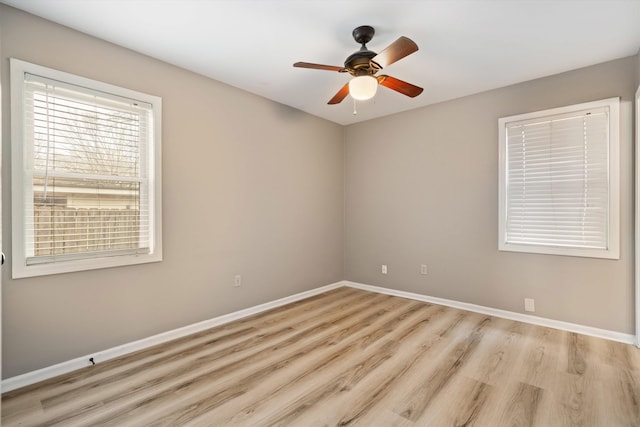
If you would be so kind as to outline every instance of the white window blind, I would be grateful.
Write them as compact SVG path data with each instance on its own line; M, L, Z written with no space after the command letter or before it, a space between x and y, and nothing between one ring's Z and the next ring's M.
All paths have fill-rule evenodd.
M573 255L617 257L617 237L611 234L617 233L617 227L611 227L612 222L617 224L617 208L613 208L612 187L612 177L617 175L611 171L611 152L617 153L617 142L611 140L612 109L608 102L549 111L531 115L501 119L503 162L501 197L501 249ZM617 121L617 107L615 113Z
M25 201L26 227L27 264L59 260L63 256L70 258L85 257L94 255L105 256L105 252L118 252L127 251L149 253L149 219L147 166L145 162L149 132L150 106L138 102L101 95L88 90L30 74L25 74L24 104L26 147L30 152L31 182L25 181L25 193L34 195Z
M154 104L27 72L23 72L22 92L21 184L22 199L20 241L24 267L72 262L102 258L133 257L139 258L156 252L157 222L154 199Z

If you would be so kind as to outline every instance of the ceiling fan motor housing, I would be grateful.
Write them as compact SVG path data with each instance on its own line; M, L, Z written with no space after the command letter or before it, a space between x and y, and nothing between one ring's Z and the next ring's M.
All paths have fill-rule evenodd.
M365 48L365 50L361 50L349 56L345 61L344 65L346 70L351 74L355 76L370 74L374 74L381 68L376 66L377 64L370 60L378 54Z
M353 30L352 34L355 41L362 45L360 50L347 57L344 63L345 69L351 74L355 76L366 75L373 75L382 67L370 60L378 54L367 49L366 44L373 38L375 31L373 27L369 26L359 26Z

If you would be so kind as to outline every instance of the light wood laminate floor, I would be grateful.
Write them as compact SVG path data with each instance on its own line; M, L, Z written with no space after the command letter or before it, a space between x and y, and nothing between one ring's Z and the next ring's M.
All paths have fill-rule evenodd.
M323 426L346 425L381 426L640 426L640 350L628 345L421 302L348 288L339 289L59 377L2 395L2 425L111 426L229 426Z

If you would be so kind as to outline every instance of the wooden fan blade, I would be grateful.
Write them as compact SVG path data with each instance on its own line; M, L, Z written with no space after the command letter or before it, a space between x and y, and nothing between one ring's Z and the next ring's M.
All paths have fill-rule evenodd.
M417 44L407 37L402 36L373 58L372 61L379 65L382 68L386 67L418 50Z
M413 98L417 96L423 92L423 88L419 87L395 78L387 75L382 75L377 77L379 84L393 90L405 95Z
M332 105L340 103L349 93L349 84L347 83L340 89L328 103L330 105Z
M347 71L343 68L345 67L332 66L328 65L318 64L303 62L297 62L293 64L294 67L303 68L315 69L342 72Z

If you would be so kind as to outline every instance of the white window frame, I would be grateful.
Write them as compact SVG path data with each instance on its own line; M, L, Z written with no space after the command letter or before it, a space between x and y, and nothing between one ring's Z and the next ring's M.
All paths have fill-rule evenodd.
M508 251L545 254L612 259L619 259L620 199L619 177L620 173L619 144L619 105L621 100L617 97L607 99L540 111L500 118L498 122L499 144L499 251ZM561 115L589 109L601 108L609 107L609 132L608 163L609 167L608 206L608 247L604 249L584 248L533 244L529 245L511 243L507 241L507 178L508 174L507 165L507 125L513 122L551 116Z
M121 266L162 261L162 208L161 169L161 123L162 101L160 97L146 94L42 66L11 58L10 62L11 96L11 124L12 152L11 159L12 183L12 279ZM26 178L24 144L24 83L25 73L32 74L116 96L142 101L152 105L152 117L153 123L151 147L148 151L149 177L149 212L151 249L149 253L130 253L118 255L75 259L65 259L48 263L27 265L25 230L26 200L27 194L23 191Z
M635 343L636 347L640 348L640 86L638 86L635 96L635 124L636 128L635 143L635 232L635 257L634 261L635 267L635 315L636 325L635 330L636 338Z

